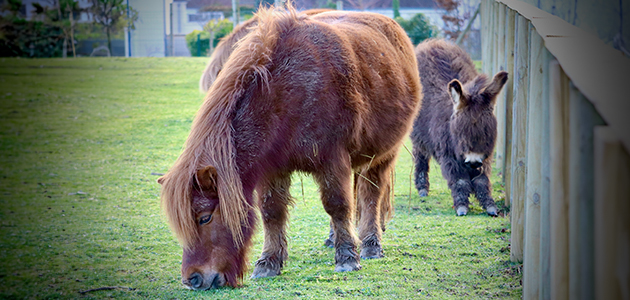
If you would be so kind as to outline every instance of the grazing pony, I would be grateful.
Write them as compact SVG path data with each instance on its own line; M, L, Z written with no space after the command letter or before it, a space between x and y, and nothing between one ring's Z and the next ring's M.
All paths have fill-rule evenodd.
M252 30L258 23L258 16L254 16L235 27L231 33L221 39L211 55L209 63L204 70L200 79L199 86L201 92L206 93L216 78L221 69L234 49L235 44ZM300 13L308 15L312 15L333 10L329 9L326 9L321 8L315 9L306 10Z
M428 172L431 155L438 160L443 174L448 183L457 215L466 215L469 208L469 194L474 193L482 206L488 214L493 216L497 214L497 208L491 194L491 184L489 179L491 172L491 158L497 135L497 122L493 110L497 96L507 79L508 73L499 71L491 81L485 74L478 74L470 57L463 49L447 41L432 39L419 44L415 50L418 63L418 68L424 93L423 104L414 123L411 137L415 162L415 185L421 197L427 196L429 189Z
M158 180L162 185L162 204L171 227L183 247L182 282L191 289L208 289L226 285L237 286L246 271L247 259L257 221L256 209L260 209L264 227L264 242L262 254L253 271L253 278L279 275L287 255L286 225L291 198L289 194L291 172L298 171L311 173L320 187L322 203L334 226L335 271L353 271L361 268L354 222L354 204L351 185L353 170L361 174L357 184L361 219L358 225L359 238L363 241L361 254L365 257L381 252L381 203L401 143L410 130L420 104L422 90L411 43L403 29L392 19L374 13L328 12L310 16L299 14L289 4L287 11L262 9L257 13L258 23L237 45L211 87L194 121L183 152L168 173ZM255 189L258 196L258 205L253 198Z

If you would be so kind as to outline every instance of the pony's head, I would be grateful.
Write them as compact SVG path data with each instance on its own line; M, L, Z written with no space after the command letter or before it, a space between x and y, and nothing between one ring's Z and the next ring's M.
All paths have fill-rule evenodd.
M196 238L190 240L184 245L181 270L182 282L188 289L203 290L225 286L236 287L247 269L246 265L247 253L251 247L251 239L256 216L254 210L250 209L246 219L247 224L242 224L242 236L237 238L232 234L222 209L217 186L218 180L217 170L210 165L197 171L190 185L190 208L191 216L194 221ZM160 177L159 183L164 184L164 179Z
M492 155L497 135L497 121L493 112L497 96L508 79L508 73L501 71L490 81L485 74L480 74L472 80L463 85L456 79L451 81L448 85L448 90L453 102L453 112L450 124L450 133L455 145L455 154L466 166L476 170Z

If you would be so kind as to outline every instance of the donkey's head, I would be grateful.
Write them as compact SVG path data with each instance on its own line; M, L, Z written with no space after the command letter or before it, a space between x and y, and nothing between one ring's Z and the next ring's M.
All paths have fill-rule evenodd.
M225 219L219 199L217 185L217 170L210 165L197 171L193 179L190 199L191 203L189 210L195 222L196 237L184 246L181 272L183 284L188 288L196 290L203 290L227 286L237 286L247 268L246 262L248 252L252 245L251 239L256 218L255 212L251 210L247 213L246 224L242 224L242 236L240 240L233 235L229 227L230 220Z
M456 79L451 81L448 85L448 90L453 101L453 112L450 124L450 133L455 145L455 154L465 165L473 169L479 168L492 154L495 144L497 133L497 121L493 111L497 96L506 82L508 77L506 72L501 71L490 81L485 74L481 74L464 85Z

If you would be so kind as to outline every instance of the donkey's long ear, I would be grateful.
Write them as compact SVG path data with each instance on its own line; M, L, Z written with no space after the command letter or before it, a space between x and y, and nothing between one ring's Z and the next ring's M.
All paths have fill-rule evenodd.
M493 106L496 101L496 97L503 87L507 81L508 77L508 73L504 71L499 71L494 77L491 83L486 87L482 93L485 98L489 100Z
M197 175L196 177L197 183L202 190L207 190L216 192L217 188L216 184L217 180L217 173L216 169L212 166L207 166L197 171Z
M453 79L448 85L449 92L451 96L452 100L454 104L454 108L457 110L464 108L468 103L468 99L464 96L462 85L460 81L456 79Z
M157 180L157 184L158 182L161 186L162 185L165 179L164 180L164 176L161 177L160 176Z

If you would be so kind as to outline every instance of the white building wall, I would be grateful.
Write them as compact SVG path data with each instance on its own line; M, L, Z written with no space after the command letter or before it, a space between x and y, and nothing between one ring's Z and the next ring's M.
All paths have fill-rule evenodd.
M135 29L131 33L131 56L136 57L147 57L145 56L161 57L165 56L165 28L164 24L165 14L165 0L128 0L130 6L138 12L138 19L135 23Z

